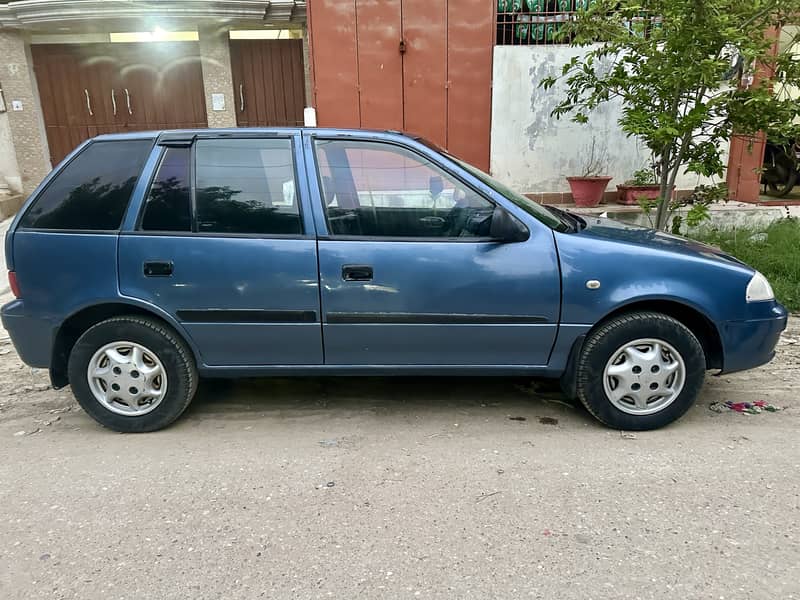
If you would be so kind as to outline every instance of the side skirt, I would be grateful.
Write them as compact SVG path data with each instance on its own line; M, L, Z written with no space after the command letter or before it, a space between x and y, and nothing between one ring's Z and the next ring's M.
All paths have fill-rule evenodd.
M506 365L353 365L278 365L274 366L236 366L214 367L203 366L199 370L201 377L233 378L248 377L288 377L311 376L448 376L452 375L465 376L528 376L558 378L562 373L546 365L536 366Z

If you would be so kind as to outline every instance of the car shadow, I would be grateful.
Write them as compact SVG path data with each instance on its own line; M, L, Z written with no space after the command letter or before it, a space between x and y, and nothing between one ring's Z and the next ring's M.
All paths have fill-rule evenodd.
M580 415L580 419L593 420L579 403L568 400L561 392L557 381L525 378L475 377L305 377L301 378L211 379L201 380L195 399L184 417L191 419L224 418L228 419L251 418L256 415L288 418L324 414L331 416L358 413L370 413L388 416L411 412L415 414L456 412L460 410L491 407L501 409L511 415L521 415L532 419L547 407Z

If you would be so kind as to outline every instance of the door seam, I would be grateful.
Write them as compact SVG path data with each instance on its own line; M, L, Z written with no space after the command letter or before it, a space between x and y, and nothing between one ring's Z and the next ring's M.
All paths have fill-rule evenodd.
M405 70L405 54L402 52L400 57L401 63L400 75L401 77L401 113L402 127L405 132L406 129L405 115L406 95L405 80L404 76ZM400 41L404 43L404 31L403 8L403 0L400 0Z
M557 267L559 291L559 300L558 313L556 325L556 331L550 351L547 358L547 365L550 365L556 347L558 342L563 315L564 292L562 268L559 249L556 237L554 232L551 232Z
M314 230L316 258L319 316L322 365L326 365L326 351L324 325L323 316L324 312L323 307L323 301L320 258L320 243L315 214L315 202L322 201L321 192L315 198L310 185L309 160L306 145L306 137L310 141L310 136L306 132L300 131L300 148L303 160L303 166L305 174L305 184L304 188L308 194L309 206L311 210L312 225ZM316 171L314 175L316 178Z

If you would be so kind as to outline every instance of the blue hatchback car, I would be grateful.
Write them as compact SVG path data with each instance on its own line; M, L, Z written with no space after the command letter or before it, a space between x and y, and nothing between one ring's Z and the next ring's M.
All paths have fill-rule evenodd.
M541 206L422 140L393 132L299 129L172 131L100 136L82 144L43 181L14 220L5 240L10 282L17 299L2 307L2 320L24 362L49 369L54 388L70 384L79 404L100 423L119 432L155 431L173 422L189 405L200 377L287 375L524 375L560 378L565 394L578 398L597 419L612 427L633 430L658 428L682 416L697 398L707 370L738 371L769 362L788 315L761 274L718 250L672 235Z

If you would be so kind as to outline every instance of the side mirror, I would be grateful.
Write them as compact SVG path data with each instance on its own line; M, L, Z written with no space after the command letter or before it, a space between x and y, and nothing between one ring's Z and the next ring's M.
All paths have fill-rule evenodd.
M506 243L523 242L529 238L529 232L525 225L520 222L514 217L500 206L495 206L492 216L490 227L490 236L495 240Z

